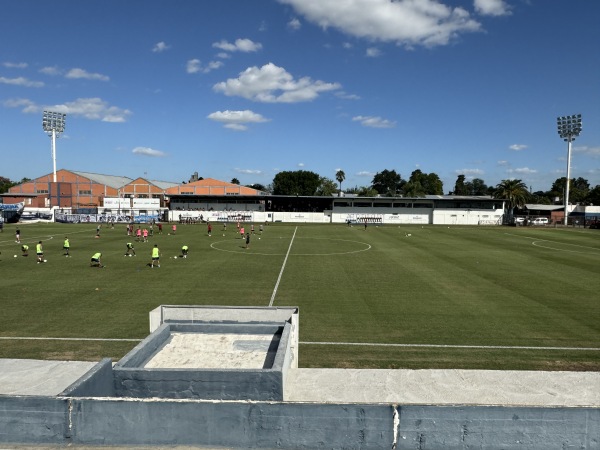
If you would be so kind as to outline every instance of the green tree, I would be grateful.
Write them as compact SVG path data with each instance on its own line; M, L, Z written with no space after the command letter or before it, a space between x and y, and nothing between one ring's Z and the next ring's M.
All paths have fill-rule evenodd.
M438 175L434 173L423 173L420 169L416 169L418 170L413 171L407 183L417 183L421 187L416 186L417 191L422 190L422 195L443 195L443 183L440 179ZM406 191L406 186L404 186L402 191ZM411 188L411 190L415 189L415 188Z
M4 193L8 191L8 189L16 184L17 183L12 182L10 179L3 177L0 176L0 193Z
M345 179L345 172L341 169L336 172L335 177L337 181L339 184L339 194L341 197L342 189L342 183Z
M573 204L578 203L587 203L590 190L590 185L587 179L580 177L576 179L574 178L570 178L569 189L569 202ZM556 179L551 188L551 195L554 197L559 197L563 199L566 194L566 177L562 177L557 179Z
M494 198L505 199L506 201L506 210L510 216L515 207L523 207L529 197L529 193L527 189L527 185L519 179L515 180L502 180L496 187L494 194Z
M456 195L468 195L467 187L465 185L465 180L466 178L464 174L460 174L457 178L454 189L453 194Z
M401 189L403 184L404 184L400 174L399 174L394 170L388 170L386 169L381 172L376 173L372 181L372 188L376 190L380 195L392 196L396 196Z
M374 197L378 195L378 193L376 190L369 186L357 186L350 188L346 189L346 194L354 194L363 197Z
M240 185L240 183L239 179L238 179L234 177L231 181L232 184Z
M297 171L284 171L275 175L272 185L274 195L292 195L311 196L316 194L317 190L321 184L321 177L314 172L301 170Z
M464 183L467 193L466 195L478 195L476 196L488 195L488 187L482 179L478 178L474 178L472 181Z
M592 205L596 205L596 206L600 205L600 185L598 185L591 189L588 195L587 202Z
M326 177L321 177L321 181L319 187L317 188L316 195L323 196L332 196L337 190L337 186L335 182L331 179Z
M402 194L407 197L425 197L426 193L425 189L419 181L408 181L403 185L402 190Z
M266 192L266 187L263 185L259 183L256 183L251 185L247 185L245 186L253 189L261 191Z

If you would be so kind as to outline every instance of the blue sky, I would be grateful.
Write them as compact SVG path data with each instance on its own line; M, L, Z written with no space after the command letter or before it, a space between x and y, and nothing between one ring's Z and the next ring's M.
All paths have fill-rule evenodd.
M52 173L50 141L40 126L44 108L67 113L66 133L57 141L57 168L176 182L187 181L192 173L228 181L235 177L243 184L270 184L276 173L286 170L308 170L333 179L338 168L346 173L345 187L370 185L374 173L394 169L406 180L414 169L437 173L444 183L444 192L451 191L459 173L495 185L504 179L521 179L534 190L549 190L553 181L566 174L567 145L556 134L556 116L582 113L583 133L574 143L571 176L587 178L593 187L600 182L600 0L309 0L87 0L57 0L48 4L34 0L3 1L0 34L0 120L2 132L0 175L15 180Z

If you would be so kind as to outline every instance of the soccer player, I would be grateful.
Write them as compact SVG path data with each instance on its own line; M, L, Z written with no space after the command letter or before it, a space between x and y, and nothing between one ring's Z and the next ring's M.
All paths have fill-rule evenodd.
M99 253L96 253L92 256L90 264L90 267L94 267L103 268L104 266L102 265L101 260L102 253L98 252Z
M29 246L27 244L23 244L21 247L22 252L22 256L26 257L28 254Z
M124 256L131 256L132 253L134 257L135 255L136 257L136 253L134 248L133 243L129 242L126 245L126 254L125 252Z
M20 243L21 242L20 239L20 230L17 226L17 228L15 232L15 240L16 238L15 242L17 243Z
M181 250L182 252L182 256L183 258L187 258L187 256L189 248L187 245L183 245Z
M39 241L38 245L37 243L36 245L37 263L42 263L44 262L43 255L43 248L42 241Z
M160 251L157 244L155 244L152 250L152 255L151 268L154 268L155 262L157 266L159 269L160 267Z
M242 226L240 229L239 233L240 231L240 234L241 238L244 239L245 231L244 227Z
M247 233L246 236L246 244L245 248L248 249L250 245L250 233Z
M64 255L67 257L69 257L70 243L68 237L65 237L64 244L63 242Z
M101 225L99 222L96 229L96 238L99 238L100 237Z
M212 236L212 226L210 222L207 223L207 228L208 236Z
M143 242L148 242L148 229L146 228L144 228L142 234L143 232Z
M172 227L172 234L175 235L176 233L177 228L176 224L173 224Z
M139 225L136 231L136 241L139 242L141 238L141 232L142 234L141 229Z

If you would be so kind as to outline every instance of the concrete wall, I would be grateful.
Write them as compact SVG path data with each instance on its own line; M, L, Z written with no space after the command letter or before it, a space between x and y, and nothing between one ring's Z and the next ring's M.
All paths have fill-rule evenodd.
M455 406L402 406L382 404L328 404L306 403L140 399L6 397L0 395L0 443L82 445L210 446L235 448L354 449L535 449L600 449L600 408L551 408Z
M69 433L68 426L68 400L50 397L22 396L0 396L0 443L55 444L63 444Z
M183 399L188 398L224 400L283 400L283 366L286 362L285 353L289 348L290 330L291 326L288 322L283 326L279 324L213 324L209 323L191 324L164 324L124 357L113 367L115 394L120 397L150 398L154 397ZM259 369L147 369L143 367L145 363L168 339L171 332L220 333L263 334L278 335L279 342L272 367Z
M114 378L112 368L112 360L109 358L104 358L78 380L62 392L59 396L94 397L110 397L115 396Z

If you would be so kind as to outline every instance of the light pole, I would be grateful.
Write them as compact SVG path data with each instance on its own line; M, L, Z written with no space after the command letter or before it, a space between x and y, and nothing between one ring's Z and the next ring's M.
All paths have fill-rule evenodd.
M567 225L568 223L569 187L570 189L570 166L572 142L578 137L582 129L582 121L581 114L559 117L557 119L558 134L564 141L568 143L567 168L564 202L565 208L564 224Z
M56 166L56 139L60 133L64 132L66 119L66 114L62 113L47 111L43 111L43 129L52 139L52 148L53 170L53 181L57 183Z

